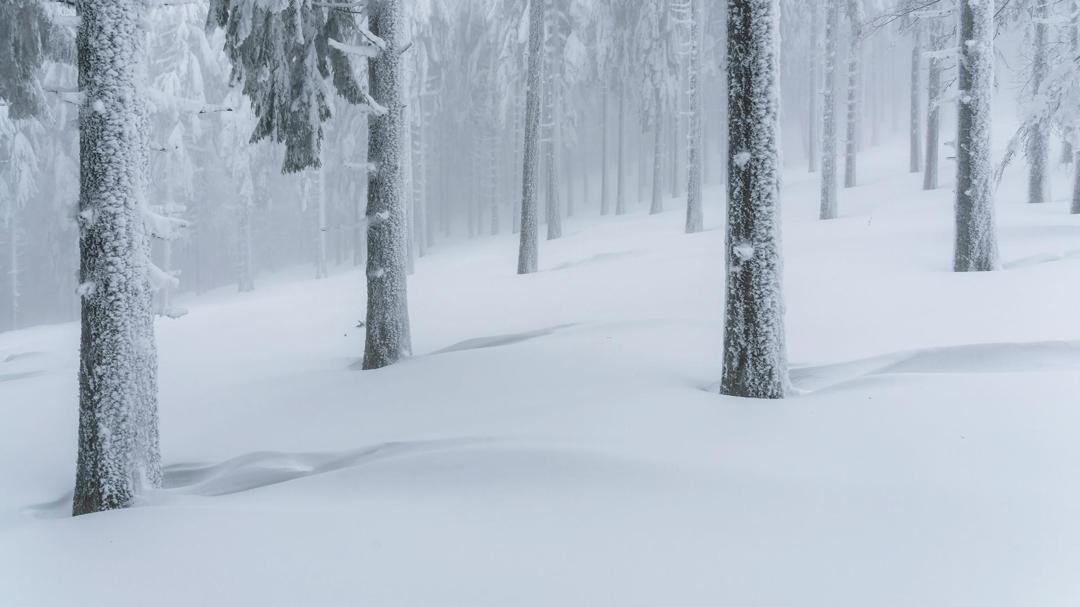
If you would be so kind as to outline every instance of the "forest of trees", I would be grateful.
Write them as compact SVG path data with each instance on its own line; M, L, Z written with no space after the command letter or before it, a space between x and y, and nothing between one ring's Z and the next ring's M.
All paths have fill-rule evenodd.
M317 279L344 265L366 267L363 369L384 368L411 354L407 283L416 261L449 242L514 232L519 237L518 274L537 273L546 241L562 237L564 218L662 211L672 196L685 201L685 233L705 230L704 185L725 184L726 212L726 298L722 393L776 399L788 391L779 215L785 166L820 174L820 219L843 216L838 189L859 186L859 154L894 132L911 144L900 172L922 172L925 189L937 189L941 170L956 171L954 270L985 271L998 269L993 192L1005 166L1018 154L1027 160L1029 203L1046 202L1051 140L1064 141L1061 161L1077 167L1072 213L1080 213L1080 150L1073 127L1080 104L1077 55L1080 0L290 0L284 1L0 0L0 331L78 319L81 323L79 463L74 506L75 514L127 506L143 488L160 485L154 316L182 317L176 297L224 287L257 291L261 276L301 264ZM997 42L1007 32L1030 66L1030 79L1019 96L1020 126L997 166L990 155Z

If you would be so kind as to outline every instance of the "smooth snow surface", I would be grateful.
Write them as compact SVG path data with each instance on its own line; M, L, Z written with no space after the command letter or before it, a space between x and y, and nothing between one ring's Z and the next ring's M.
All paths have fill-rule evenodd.
M133 509L69 518L75 467L77 325L48 326L0 335L0 605L18 607L368 606L557 607L583 606L1062 607L1080 604L1080 313L1080 217L1067 215L1066 202L1027 206L1022 165L1008 174L998 202L1002 272L952 274L952 195L949 187L923 193L920 175L908 174L906 145L891 151L870 150L860 161L862 186L840 192L840 218L818 222L818 179L795 171L785 176L784 231L788 342L795 396L782 401L742 401L706 391L720 379L723 297L722 186L706 189L706 232L685 236L681 202L667 201L668 213L649 216L644 202L618 218L571 219L561 240L542 243L539 273L518 277L513 235L435 247L409 280L415 357L379 371L355 371L363 346L364 273L342 270L319 282L261 279L255 293L220 292L182 302L191 312L180 320L159 320L161 442L166 486ZM1068 169L1060 168L1052 191L1067 192Z

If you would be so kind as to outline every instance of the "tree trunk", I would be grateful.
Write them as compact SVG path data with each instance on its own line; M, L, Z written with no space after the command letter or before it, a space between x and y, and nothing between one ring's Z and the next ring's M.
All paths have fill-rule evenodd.
M818 128L819 124L818 115L819 76L818 71L821 58L819 52L820 2L811 2L810 44L808 75L809 80L808 109L808 172L813 173L818 170L818 143L819 139Z
M827 0L825 36L824 88L823 103L823 136L821 160L822 166L820 219L832 219L837 217L837 182L836 170L837 148L836 115L837 77L836 70L840 17L840 0Z
M608 98L608 89L606 85L602 88L602 98L601 139L602 143L601 164L601 215L608 215L611 211L610 203L609 170L610 163L609 158L608 107L609 103Z
M1047 189L1048 139L1047 126L1040 120L1031 125L1027 142L1027 155L1029 163L1029 178L1028 203L1041 203L1050 201ZM1033 0L1034 32L1034 44L1031 74L1031 95L1036 98L1040 93L1048 71L1048 23L1049 11L1048 0Z
M703 230L702 171L701 159L702 149L702 109L700 85L701 73L701 0L690 0L690 29L688 95L689 104L687 205L685 233L696 233Z
M909 172L916 173L922 170L921 140L921 115L920 102L922 86L921 81L921 60L923 52L923 25L917 22L913 26L913 43L911 59L910 80L911 85L910 92L910 121L909 126L910 146Z
M650 210L650 214L658 214L663 212L662 189L662 162L664 157L662 148L663 134L661 123L663 113L661 109L662 89L657 85L654 89L654 130L652 180L652 192Z
M556 124L558 120L556 114L555 85L553 58L547 56L543 87L544 113L542 132L545 178L547 239L552 240L562 237L560 189L558 179L556 152L557 143L556 138Z
M241 192L238 225L238 292L249 292L254 290L253 245L253 228L252 223L253 201L253 181L249 173L243 177L245 182ZM168 303L165 299L164 311L168 312ZM167 247L170 242L165 242ZM168 269L168 262L165 268Z
M844 188L851 188L857 186L857 153L861 146L859 140L860 132L859 125L861 117L860 112L860 88L862 53L862 9L861 0L848 0L848 17L851 30L850 35L848 60L847 122Z
M401 92L402 74L401 63L402 39L406 25L401 8L401 0L383 0L369 6L369 30L385 41L387 47L369 62L369 79L372 97L388 110L384 115L370 115L369 159L377 168L370 180L367 212L368 232L366 343L363 364L364 369L382 368L411 353L406 280L406 217L402 157L404 128Z
M79 87L86 99L79 109L80 155L80 256L81 334L79 380L79 449L73 509L75 515L129 506L146 489L160 487L162 479L157 422L157 362L152 309L152 291L147 264L150 248L143 218L147 168L148 123L146 109L138 87L142 51L144 4L137 0L77 0L77 8L81 19L77 34Z
M736 396L760 398L782 398L788 381L785 350L779 203L781 169L779 159L780 132L779 113L778 0L731 0L729 4L727 53L728 57L729 111L728 205L726 243L726 299L723 368L720 393Z
M20 289L19 280L20 269L19 264L18 235L18 224L14 210L8 222L10 263L8 270L9 277L10 317L10 330L19 328Z
M617 176L615 210L615 215L621 215L626 213L626 191L627 185L625 147L625 90L620 90L618 101L618 139L617 162Z
M927 123L925 159L926 159L923 189L928 190L937 189L939 182L940 119L941 91L941 59L932 55L928 58L927 79ZM942 33L942 25L936 19L930 26L930 40L931 52L941 51L941 45L947 41Z
M957 147L956 224L955 271L988 271L996 268L998 259L993 203L991 140L991 109L994 80L994 0L960 0L960 34L958 126Z
M327 236L328 232L327 219L325 174L324 169L315 169L314 181L317 210L316 241L316 279L322 279L328 277L327 248Z
M544 12L544 0L530 0L529 45L525 122L520 239L518 266L518 274L532 273L538 271L538 209L537 190L541 118L541 112Z

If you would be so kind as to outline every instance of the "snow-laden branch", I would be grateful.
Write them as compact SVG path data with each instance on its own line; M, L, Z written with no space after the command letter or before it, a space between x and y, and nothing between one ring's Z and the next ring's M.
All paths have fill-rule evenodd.
M209 104L198 100L179 97L151 87L144 88L144 95L157 111L177 111L198 114L202 114L218 112L231 112L235 110L231 107L215 104Z
M375 173L377 170L377 165L372 162L359 163L349 162L343 162L344 166L351 169L364 171L368 173Z
M167 272L148 260L147 261L147 276L154 291L159 291L165 288L177 288L179 285L179 278L172 273Z
M382 50L374 45L352 45L341 42L332 38L328 38L328 44L332 47L348 55L370 58L377 57Z
M371 113L380 116L387 114L389 110L374 100L367 91L361 91L365 99L365 103Z
M171 217L157 213L150 209L144 208L142 212L143 221L147 231L151 236L163 240L174 240L180 237L190 225L188 221L178 218Z

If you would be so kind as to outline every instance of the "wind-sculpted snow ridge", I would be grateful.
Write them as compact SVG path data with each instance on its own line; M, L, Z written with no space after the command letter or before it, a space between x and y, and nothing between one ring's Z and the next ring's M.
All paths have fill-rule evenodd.
M866 377L903 374L1018 373L1080 368L1080 341L1047 341L1044 342L968 344L891 353L852 361L816 366L795 367L790 370L791 382L799 392L806 394L843 385Z
M433 353L438 354L510 345L553 334L558 331L575 326L575 323L567 323L537 330L475 338L462 341Z

